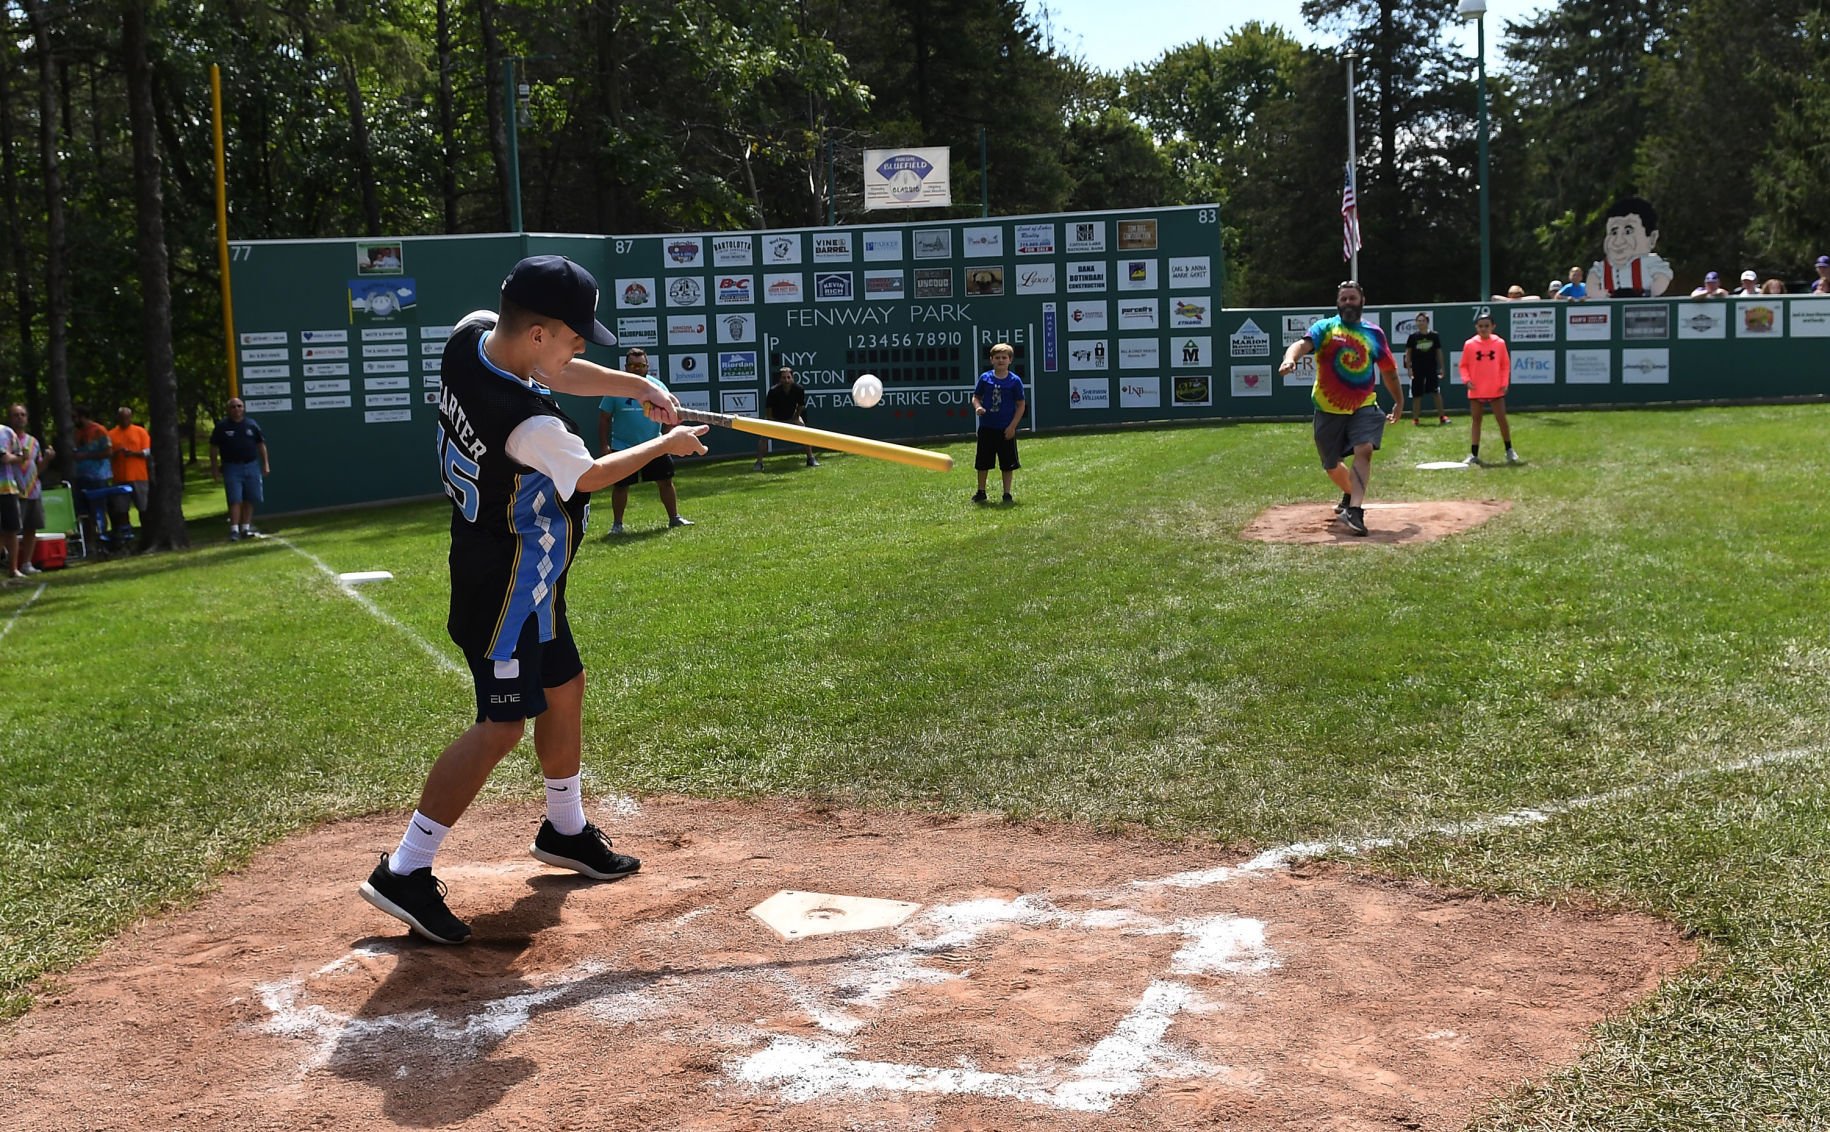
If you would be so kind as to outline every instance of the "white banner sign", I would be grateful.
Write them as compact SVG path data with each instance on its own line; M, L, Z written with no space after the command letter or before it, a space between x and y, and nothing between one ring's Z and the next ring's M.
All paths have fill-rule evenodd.
M865 208L869 210L951 206L949 150L945 147L894 150L864 150L863 163Z

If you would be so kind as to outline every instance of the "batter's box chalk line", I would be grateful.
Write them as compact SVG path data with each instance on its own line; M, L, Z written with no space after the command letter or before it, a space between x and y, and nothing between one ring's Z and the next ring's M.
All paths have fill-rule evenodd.
M734 1049L720 1064L729 1083L773 1090L785 1102L870 1093L973 1095L1077 1112L1104 1112L1157 1081L1219 1076L1228 1070L1174 1045L1168 1035L1177 1016L1218 1010L1211 988L1264 976L1280 967L1261 920L1229 915L1164 920L1125 906L1069 910L1038 894L928 906L898 927L894 947L821 965L831 975L821 987L796 976L794 962L645 974L618 971L599 961L581 964L540 979L541 985L487 1001L456 1019L424 1010L358 1018L311 1002L311 983L359 970L358 960L387 956L394 948L371 946L332 960L311 974L260 984L254 991L268 1015L258 1030L307 1044L300 1075L349 1050L362 1057L448 1065L482 1057L547 1011L578 1008L609 1026L672 1017L733 987L772 988L821 1033L813 1038L769 1030L760 1023L712 1023L709 1033L682 1033L683 1039ZM1180 937L1180 945L1110 1032L1079 1054L1037 1061L1022 1073L988 1072L968 1064L940 1067L855 1057L849 1039L904 988L968 978L971 970L938 962L1009 926ZM1738 773L1820 757L1819 749L1791 749L1688 769L1604 792L1383 837L1297 843L1274 848L1234 865L1137 880L1084 898L1121 904L1127 890L1204 887L1249 881L1316 857L1367 852L1426 836L1466 836L1546 822L1561 814L1611 803L1713 774Z

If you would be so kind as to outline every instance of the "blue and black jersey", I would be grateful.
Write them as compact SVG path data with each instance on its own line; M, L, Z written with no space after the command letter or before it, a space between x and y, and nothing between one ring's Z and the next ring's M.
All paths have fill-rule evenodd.
M453 505L450 555L451 599L447 627L450 637L468 654L484 654L496 660L509 660L526 619L537 618L540 640L552 640L556 621L565 615L565 575L584 533L590 494L581 491L562 501L550 477L511 459L505 450L508 438L522 422L541 415L556 416L573 435L583 435L545 387L525 381L491 363L482 346L497 321L494 312L476 312L458 324L444 349L437 440L441 481Z

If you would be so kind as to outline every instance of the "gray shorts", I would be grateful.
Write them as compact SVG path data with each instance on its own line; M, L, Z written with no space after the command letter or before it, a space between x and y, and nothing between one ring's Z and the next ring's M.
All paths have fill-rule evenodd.
M1375 451L1380 447L1386 418L1385 412L1375 402L1362 407L1349 415L1318 411L1314 414L1313 431L1315 445L1324 470L1335 468L1360 445L1369 443Z

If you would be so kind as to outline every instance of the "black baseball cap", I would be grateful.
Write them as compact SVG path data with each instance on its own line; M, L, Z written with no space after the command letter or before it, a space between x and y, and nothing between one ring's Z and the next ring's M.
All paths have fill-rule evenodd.
M615 335L594 317L600 291L597 281L585 268L562 256L545 255L523 258L502 282L501 297L539 316L558 319L590 342L606 346L618 344Z

